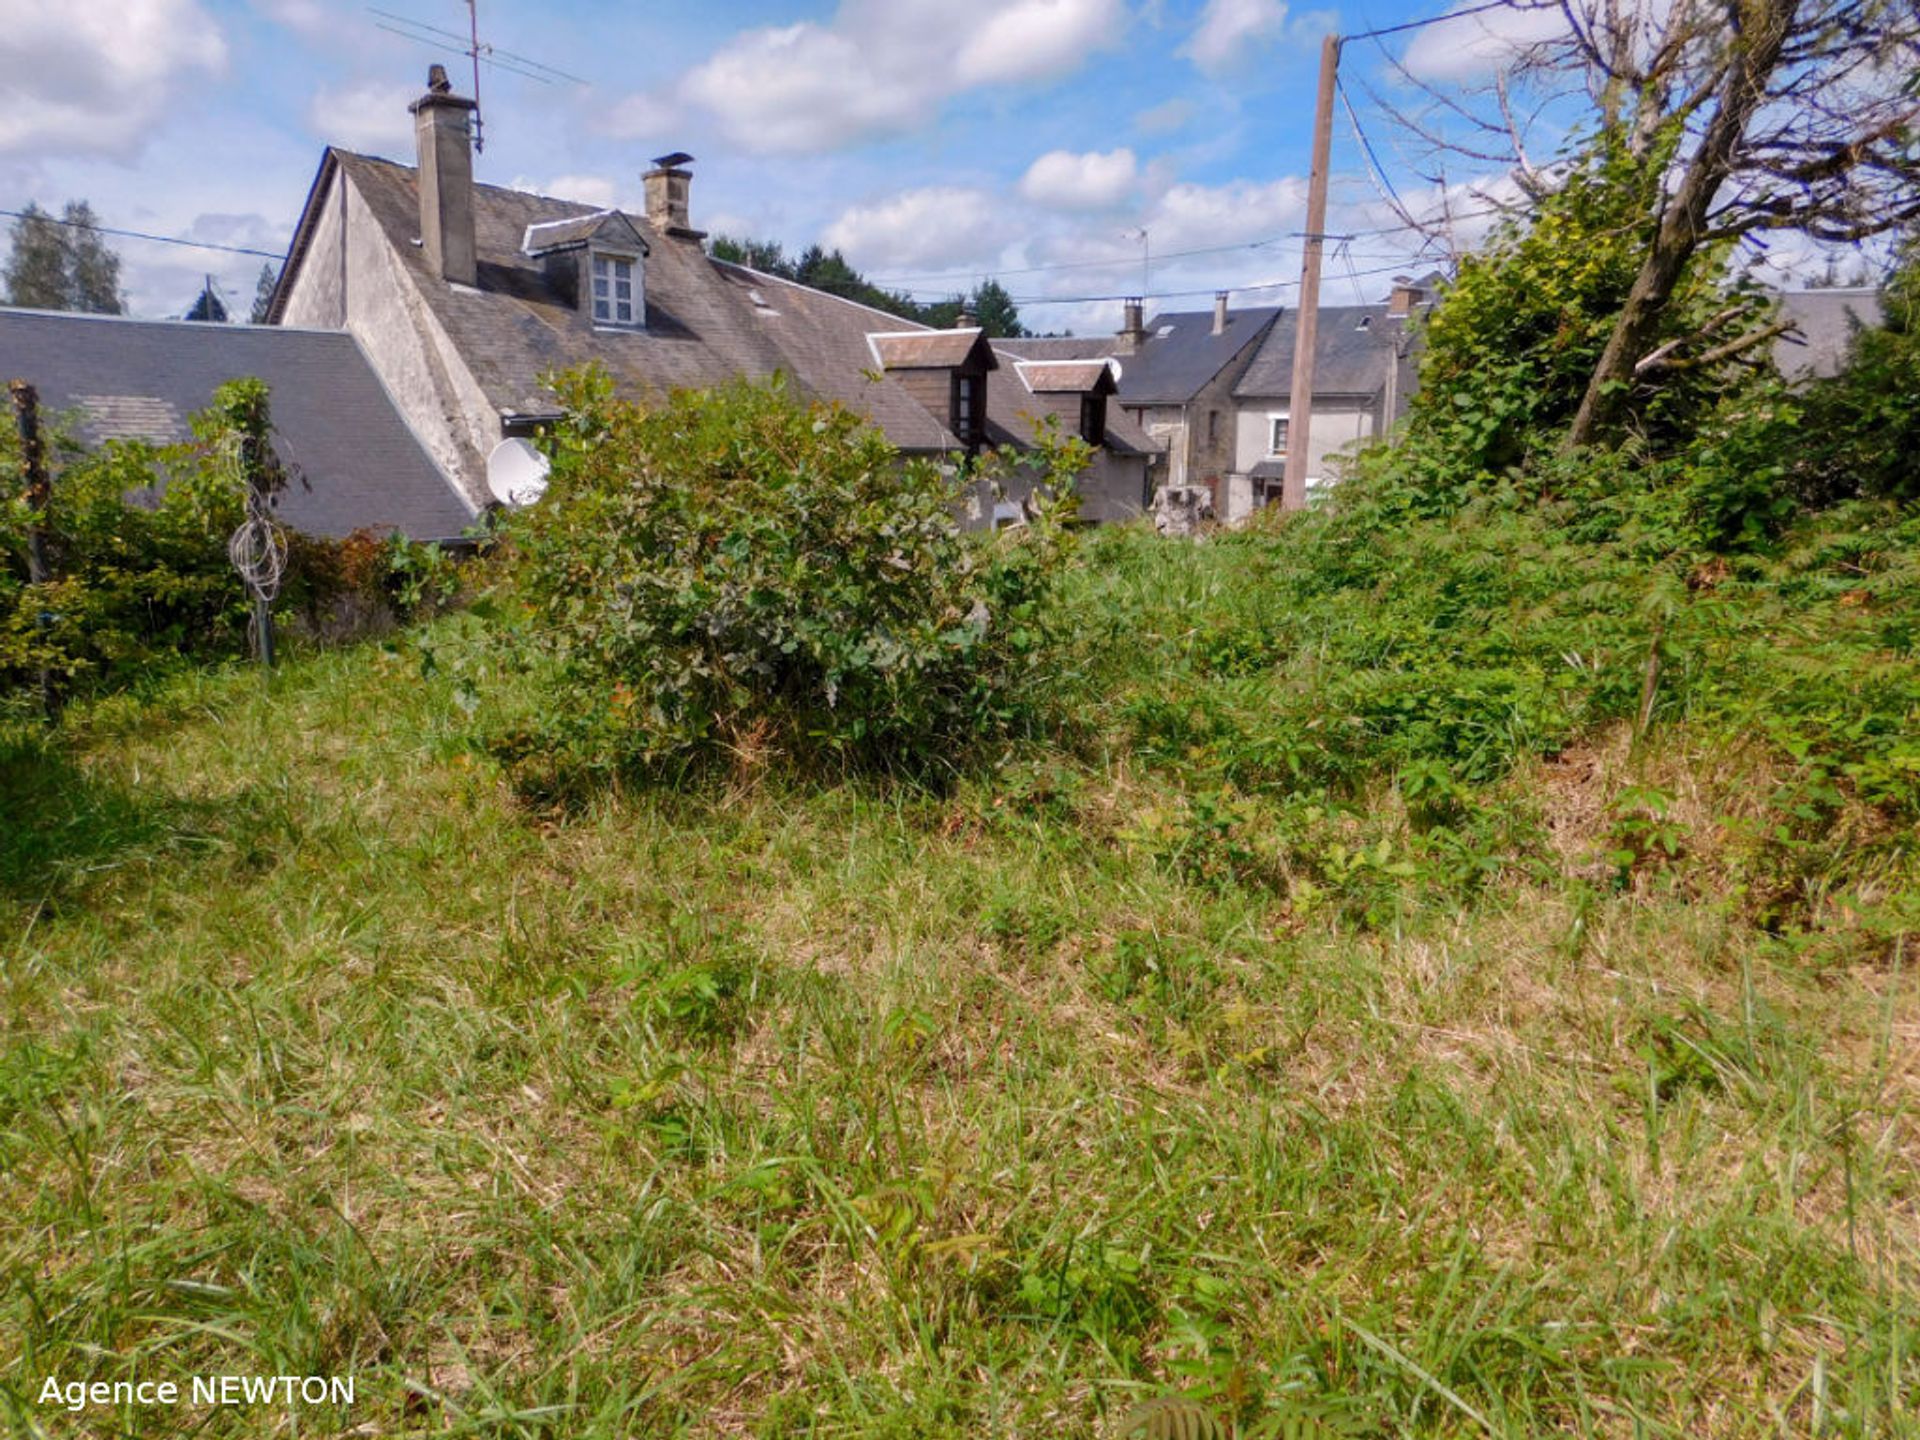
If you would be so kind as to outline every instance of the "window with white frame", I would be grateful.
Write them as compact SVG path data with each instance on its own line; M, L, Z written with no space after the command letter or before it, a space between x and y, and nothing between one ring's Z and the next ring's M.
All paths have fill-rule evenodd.
M1284 456L1287 452L1289 422L1287 416L1270 417L1270 437L1269 454L1276 456Z
M638 323L639 314L636 294L637 266L632 258L595 252L591 260L592 296L592 314L597 325L632 326Z

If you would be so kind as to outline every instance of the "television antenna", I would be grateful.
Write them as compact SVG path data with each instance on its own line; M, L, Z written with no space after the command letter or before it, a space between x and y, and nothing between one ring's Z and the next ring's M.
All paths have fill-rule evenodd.
M481 104L481 64L547 85L559 82L583 85L588 83L582 78L509 51L503 50L481 39L477 13L477 0L464 0L469 13L469 29L466 35L369 5L376 27L443 51L450 42L471 60L474 107L473 127L474 147L477 153L484 150Z

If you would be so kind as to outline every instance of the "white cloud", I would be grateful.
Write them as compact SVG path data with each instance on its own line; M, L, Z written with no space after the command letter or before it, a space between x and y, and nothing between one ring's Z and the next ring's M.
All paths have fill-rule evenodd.
M318 0L251 0L251 8L261 15L309 37L326 37L336 35L341 25L337 11Z
M1303 179L1288 177L1266 182L1236 180L1213 186L1184 182L1171 186L1153 206L1146 221L1155 250L1168 251L1224 245L1285 236L1302 228L1307 186Z
M1077 68L1094 51L1119 39L1127 17L1120 0L1018 0L1000 6L997 13L979 13L989 7L952 6L962 20L970 20L954 69L961 86L1029 81L1051 78Z
M1203 70L1213 72L1227 69L1245 58L1254 47L1279 37L1285 29L1288 7L1284 0L1209 0L1198 25L1181 52Z
M307 108L306 123L322 141L349 149L374 152L400 158L409 157L414 149L414 123L408 107L422 92L416 83L364 80L337 86L324 86L315 93Z
M1137 112L1133 118L1134 127L1143 134L1150 135L1170 134L1186 127L1197 115L1197 107L1191 100L1177 97Z
M1064 75L1119 38L1127 17L1124 0L986 0L967 6L944 0L844 0L832 21L753 29L738 35L689 73L680 88L680 98L711 113L730 140L765 153L820 151L920 127L932 119L946 100L977 86L1035 82Z
M1076 153L1057 149L1038 158L1019 182L1020 193L1034 203L1060 209L1093 210L1111 208L1131 194L1139 174L1136 156L1131 149L1122 148L1107 152Z
M627 96L611 107L600 120L597 127L603 133L615 139L658 141L679 123L680 107L669 97L653 92L639 92Z
M50 5L41 0L0 0L0 152L132 153L192 72L219 73L227 61L227 46L219 27L196 0L121 0L113 5Z
M1558 5L1521 8L1500 8L1450 19L1418 31L1401 61L1407 73L1416 79L1431 82L1457 82L1482 77L1511 66L1538 45L1564 37L1568 33L1564 14Z
M852 38L810 23L745 33L688 75L683 92L687 98L713 114L729 137L746 148L767 151L815 151L835 148L850 141L919 123L931 115L940 100L937 82L925 76L894 71L875 53Z
M1009 237L1013 220L993 196L979 189L939 186L905 191L873 203L850 208L828 226L823 236L825 245L842 250L858 268L871 271L970 264L997 251Z

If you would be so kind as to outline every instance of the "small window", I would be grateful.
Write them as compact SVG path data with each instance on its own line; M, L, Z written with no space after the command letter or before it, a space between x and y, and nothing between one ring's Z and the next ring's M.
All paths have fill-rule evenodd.
M1096 446L1103 444L1106 430L1106 396L1097 394L1082 394L1080 408L1080 437L1089 444Z
M979 444L983 433L983 420L980 400L981 376L955 374L952 396L952 431L962 442L970 447Z
M1289 420L1285 417L1273 417L1271 421L1271 430L1269 454L1283 457L1287 451Z
M1210 447L1218 444L1218 432L1219 412L1215 410L1209 410L1207 420L1207 442Z
M592 292L593 318L597 323L622 326L630 326L636 323L635 286L635 264L631 259L595 253L592 259Z

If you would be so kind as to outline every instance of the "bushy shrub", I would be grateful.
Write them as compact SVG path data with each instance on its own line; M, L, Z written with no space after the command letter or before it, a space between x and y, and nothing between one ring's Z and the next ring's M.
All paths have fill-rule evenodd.
M1030 726L1048 676L1053 582L1069 549L1070 474L1085 460L1077 441L1049 446L1042 455L1059 499L1042 500L1033 524L997 535L962 534L957 524L958 482L928 462L905 459L848 410L796 401L779 381L681 393L655 409L617 399L605 374L590 369L559 380L567 416L544 437L554 463L547 496L505 525L513 592L525 608L520 634L553 669L552 704L522 747L571 771L680 763L746 748L830 756L924 772L953 762L975 743Z
M0 468L9 478L0 519L0 686L13 687L43 668L71 683L111 683L171 657L229 653L246 645L247 598L227 558L226 541L244 515L245 487L236 464L227 407L247 397L248 380L223 386L213 406L192 418L194 440L170 447L117 440L87 451L62 439L55 424L47 461L52 472L50 505L43 518L55 579L39 586L28 583L27 534L35 519L25 503L11 427Z
M1839 376L1810 386L1804 399L1805 421L1798 441L1789 451L1799 495L1814 505L1857 496L1920 499L1920 242L1911 245L1883 293L1884 325L1861 330L1853 339L1846 367Z

